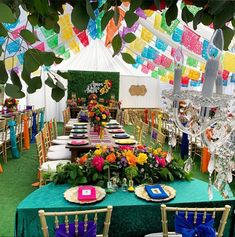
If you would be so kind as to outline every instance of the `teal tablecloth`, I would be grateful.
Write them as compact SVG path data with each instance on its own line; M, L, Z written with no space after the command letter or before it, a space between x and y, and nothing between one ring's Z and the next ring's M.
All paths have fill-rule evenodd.
M106 196L104 200L93 205L82 205L70 203L64 199L63 195L64 191L68 189L70 185L55 185L51 183L35 191L22 201L17 208L16 215L15 233L17 237L38 237L42 236L38 214L38 209L43 209L49 211L79 210L105 207L109 205L113 205L113 210L109 237L115 237L119 236L126 237L138 237L143 236L148 233L157 232L161 232L161 226L160 203L147 202L136 197L134 193L131 193L120 191ZM165 204L175 206L200 207L207 207L224 206L226 203L232 206L229 219L226 228L224 236L229 237L233 236L232 232L233 226L232 219L235 203L234 198L225 201L215 189L213 202L208 200L207 191L207 183L199 180L193 180L191 181L177 181L169 183L177 192L175 199L171 200Z

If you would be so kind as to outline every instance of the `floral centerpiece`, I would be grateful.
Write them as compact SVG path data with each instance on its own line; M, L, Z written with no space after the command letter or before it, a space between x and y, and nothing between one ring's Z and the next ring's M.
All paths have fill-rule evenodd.
M108 122L110 119L110 113L106 106L100 104L96 104L96 105L92 107L92 108L88 113L89 118L92 125L99 124L97 125L102 125L104 123Z
M96 94L92 93L94 94L90 94L88 98L88 111L91 111L94 106L97 105L97 98L98 98Z
M77 159L77 163L71 163L59 168L57 172L54 176L54 183L69 183L73 185L86 184L93 184L103 186L105 186L109 179L108 174L120 180L126 178L134 180L135 184L146 183L155 183L161 181L172 181L175 179L190 179L190 175L185 172L183 168L185 163L179 158L173 158L165 151L160 147L153 149L140 145L134 148L130 146L121 146L118 148L103 146L97 146L96 150L88 153Z
M68 99L67 102L67 106L72 107L77 107L77 105L76 101L75 101L72 99Z
M17 99L13 98L9 98L5 99L4 105L2 106L7 107L7 111L10 112L17 111L17 106L19 102Z

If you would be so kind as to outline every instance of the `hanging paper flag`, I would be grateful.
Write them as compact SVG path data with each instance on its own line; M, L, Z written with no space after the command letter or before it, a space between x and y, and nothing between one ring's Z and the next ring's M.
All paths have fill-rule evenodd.
M20 64L22 65L24 61L24 53L20 53L22 54L17 54L17 57Z
M26 25L22 26L18 28L11 32L12 37L15 39L19 37L20 35L21 30L25 29L26 27L24 26Z
M144 11L144 10L139 7L140 8L137 8L135 13L140 17L144 19L147 19L147 17Z
M97 37L97 29L96 20L93 20L91 17L88 23L87 29L89 34L92 39L96 39ZM98 9L97 8L94 12L95 16L98 17L99 13Z
M156 71L152 71L151 76L151 77L156 78L158 77L158 72Z
M45 38L48 38L54 35L55 33L52 29L50 30L46 30L45 28L41 27L41 30Z
M189 78L187 77L182 77L181 81L181 85L184 87L187 87L189 83Z
M131 65L133 66L133 67L137 69L140 65L141 64L136 63Z
M144 74L148 74L149 70L147 66L143 64L142 65L141 70Z
M235 83L235 76L234 72L231 76L230 82L233 83Z
M39 49L38 50L43 52L44 50L45 52L45 46L44 42L39 43L38 45L34 46L35 49Z
M165 76L167 71L165 70L167 69L162 68L158 68L158 75L163 76Z
M174 80L169 80L169 84L172 85L174 84Z
M152 71L155 69L155 64L149 61L147 63L147 68Z
M202 73L201 79L201 83L203 83L205 79L204 77L204 73Z
M127 27L123 27L123 32L122 37L123 37L128 33L134 32L138 29L139 25L138 21L137 23L136 21L133 26L131 28Z
M147 58L152 60L156 59L157 55L158 57L159 52L150 46L148 49Z
M5 41L5 38L1 36L0 37L0 45L3 45Z
M67 25L65 28L61 29L60 34L62 40L65 41L66 41L72 38L73 37L73 33L71 25Z
M163 51L165 51L167 48L168 46L169 45L160 39L157 39L155 45L157 48Z
M162 55L158 55L154 61L155 64L160 65L161 65L161 59Z
M165 31L161 28L161 24L162 16L161 15L157 13L155 16L154 24L154 28L162 32L163 32Z
M200 38L200 36L194 32L189 28L186 26L184 26L184 29L182 39L182 44L187 48L195 52L195 47L198 47L199 43L198 42Z
M100 8L106 1L107 0L98 0L98 7Z
M173 61L168 69L168 71L173 71L174 69L174 64Z
M195 59L191 57L188 57L187 59L187 63L186 61L187 65L194 67L197 67L198 63L199 62Z
M125 51L125 53L127 53L133 57L136 56L134 54L130 49L126 48Z
M179 43L180 42L181 42L183 34L183 30L179 28L176 28L173 33L172 36L172 40Z
M97 38L100 39L102 38L104 34L102 30L101 29L101 19L103 18L104 12L103 10L100 14L99 12L99 14L96 18L97 32Z
M172 59L169 58L164 55L162 55L161 58L161 65L166 68L169 68L172 62Z
M65 52L65 47L66 46L62 45L55 50L55 54L59 55L63 55Z
M223 80L223 86L227 86L228 84L228 80Z
M135 42L134 40L134 49L140 53L141 53L146 44L142 39L139 38L136 38Z
M59 35L55 34L53 35L49 38L46 39L47 44L49 48L53 49L57 47L58 47L58 36Z
M144 12L147 17L151 17L153 15L154 11L150 10L144 10Z
M165 12L162 14L161 27L166 33L167 31L167 34L171 35L178 25L180 21L177 19L170 23L172 24L169 26L167 25L165 17Z
M227 70L231 72L235 72L235 53L232 53L227 51L224 53L223 62L223 67L226 71Z
M58 22L61 27L64 27L68 25L71 25L70 16L69 14L66 14L60 17Z
M200 63L200 71L204 72L205 70L205 63Z
M200 81L196 81L192 80L190 82L190 86L195 87L197 87L201 85Z
M198 80L200 77L200 72L196 70L192 69L189 69L188 76L191 80Z
M142 39L147 42L151 42L153 38L153 33L152 33L149 31L144 27L142 27L141 36Z
M9 54L18 52L20 48L20 39L17 39L13 41L9 43L8 43L6 47L7 51Z
M81 32L76 36L78 37L80 41L83 45L85 47L89 45L89 41L86 31L85 30Z
M169 81L174 81L174 73L171 72L167 74Z
M148 48L145 47L142 52L141 55L142 57L147 58L148 58Z
M16 22L9 24L11 23L3 23L4 27L9 31L10 31L16 27L20 21L19 18L15 21Z
M225 70L223 70L222 76L223 80L227 80L229 76L229 71Z
M172 46L171 51L171 56L174 57L176 52L176 48L173 48Z
M10 57L5 59L5 64L6 70L10 70L15 67L17 66L17 64L18 60L16 56L12 57Z
M72 39L68 42L69 46L69 47L74 53L78 53L80 50L80 48L78 43L74 38Z
M70 50L66 50L64 54L62 55L65 60L69 58L70 58Z
M143 64L145 60L144 59L144 58L138 55L136 58L136 63L141 64Z
M161 76L160 79L161 82L164 83L169 83L169 80L167 76Z

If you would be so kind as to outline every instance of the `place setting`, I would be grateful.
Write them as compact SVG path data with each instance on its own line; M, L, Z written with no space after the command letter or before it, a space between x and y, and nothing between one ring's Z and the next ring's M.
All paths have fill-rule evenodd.
M88 138L88 135L83 133L82 134L80 133L74 133L70 134L69 138L72 139L84 139Z
M89 131L86 129L73 129L72 128L71 133L86 133Z
M90 144L89 143L89 141L87 140L70 140L70 142L69 140L67 144L73 146L82 146Z

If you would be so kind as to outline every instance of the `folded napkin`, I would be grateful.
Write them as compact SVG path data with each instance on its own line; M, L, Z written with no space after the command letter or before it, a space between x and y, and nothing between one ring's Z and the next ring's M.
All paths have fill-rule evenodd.
M78 188L78 200L81 201L87 201L96 200L96 191L95 187L91 186L81 186L79 187Z
M162 185L157 184L155 185L145 185L145 189L148 194L150 198L155 199L163 199L168 197L168 195L161 186Z

